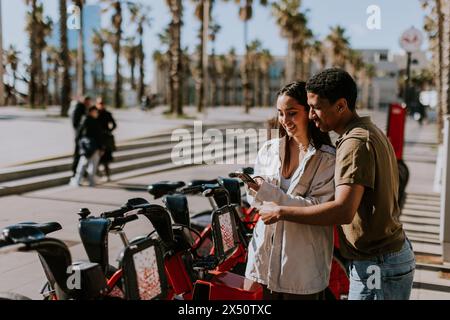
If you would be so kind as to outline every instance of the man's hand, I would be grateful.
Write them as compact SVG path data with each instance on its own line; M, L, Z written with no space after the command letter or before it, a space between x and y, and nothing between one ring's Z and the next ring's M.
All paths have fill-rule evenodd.
M272 224L277 222L281 219L280 206L272 202L264 202L262 206L259 209L259 213L261 216L261 218L266 225Z

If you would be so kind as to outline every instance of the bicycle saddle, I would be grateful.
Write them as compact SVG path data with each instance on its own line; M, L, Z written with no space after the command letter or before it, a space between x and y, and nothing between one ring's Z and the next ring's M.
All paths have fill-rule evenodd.
M57 222L38 223L30 222L22 222L24 223L20 223L17 225L22 225L31 226L36 228L46 235L62 229L62 226Z
M34 225L31 223L26 223L22 224L18 224L7 227L2 230L3 237L9 242L14 244L21 243L29 243L41 240L45 238L45 232L43 231L52 232L61 229L60 225L56 223L41 224L39 229L39 224ZM59 225L59 229L55 229L58 227Z
M162 181L149 185L147 189L150 194L154 196L155 200L167 194L175 192L178 189L186 185L183 181L173 182L166 181Z

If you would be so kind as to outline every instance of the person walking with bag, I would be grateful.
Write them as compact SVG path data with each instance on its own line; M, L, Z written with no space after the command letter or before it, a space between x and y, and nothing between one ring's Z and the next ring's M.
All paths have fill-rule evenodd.
M77 167L75 176L70 180L70 185L75 186L80 186L84 175L87 170L89 186L95 186L95 175L100 158L103 151L104 140L102 128L98 119L98 112L97 107L93 106L89 108L88 113L80 125L77 134L77 142L79 146L80 154L80 159Z
M109 163L113 161L113 153L116 149L114 135L111 133L118 127L112 115L112 113L107 110L101 97L96 99L96 106L98 110L98 120L101 126L103 134L104 147L104 151L99 163L104 166L104 171L107 181L110 181L110 174Z
M71 106L70 114L72 126L74 130L75 134L75 148L73 158L72 167L73 177L75 176L78 164L80 157L79 146L77 140L77 133L80 125L87 112L89 107L91 107L91 99L89 96L85 96Z

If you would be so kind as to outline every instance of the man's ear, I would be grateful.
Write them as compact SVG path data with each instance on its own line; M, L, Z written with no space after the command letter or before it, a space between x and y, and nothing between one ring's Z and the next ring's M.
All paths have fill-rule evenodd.
M341 113L345 111L348 107L347 100L344 98L340 98L336 103L337 109L339 113Z

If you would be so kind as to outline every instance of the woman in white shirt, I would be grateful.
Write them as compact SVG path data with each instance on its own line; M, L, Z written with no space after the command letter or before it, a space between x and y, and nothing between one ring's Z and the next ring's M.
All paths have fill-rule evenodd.
M266 201L280 205L301 206L308 206L332 200L334 196L334 174L335 152L328 134L320 131L308 118L309 109L304 82L294 82L284 87L278 92L277 105L280 138L270 140L260 149L255 164L255 172L257 184L248 184L248 201L256 207ZM333 230L331 226L319 226L303 225L285 221L280 221L272 225L265 225L261 219L256 225L252 239L249 245L248 260L246 268L246 277L264 285L265 299L321 299L329 281L333 247Z

